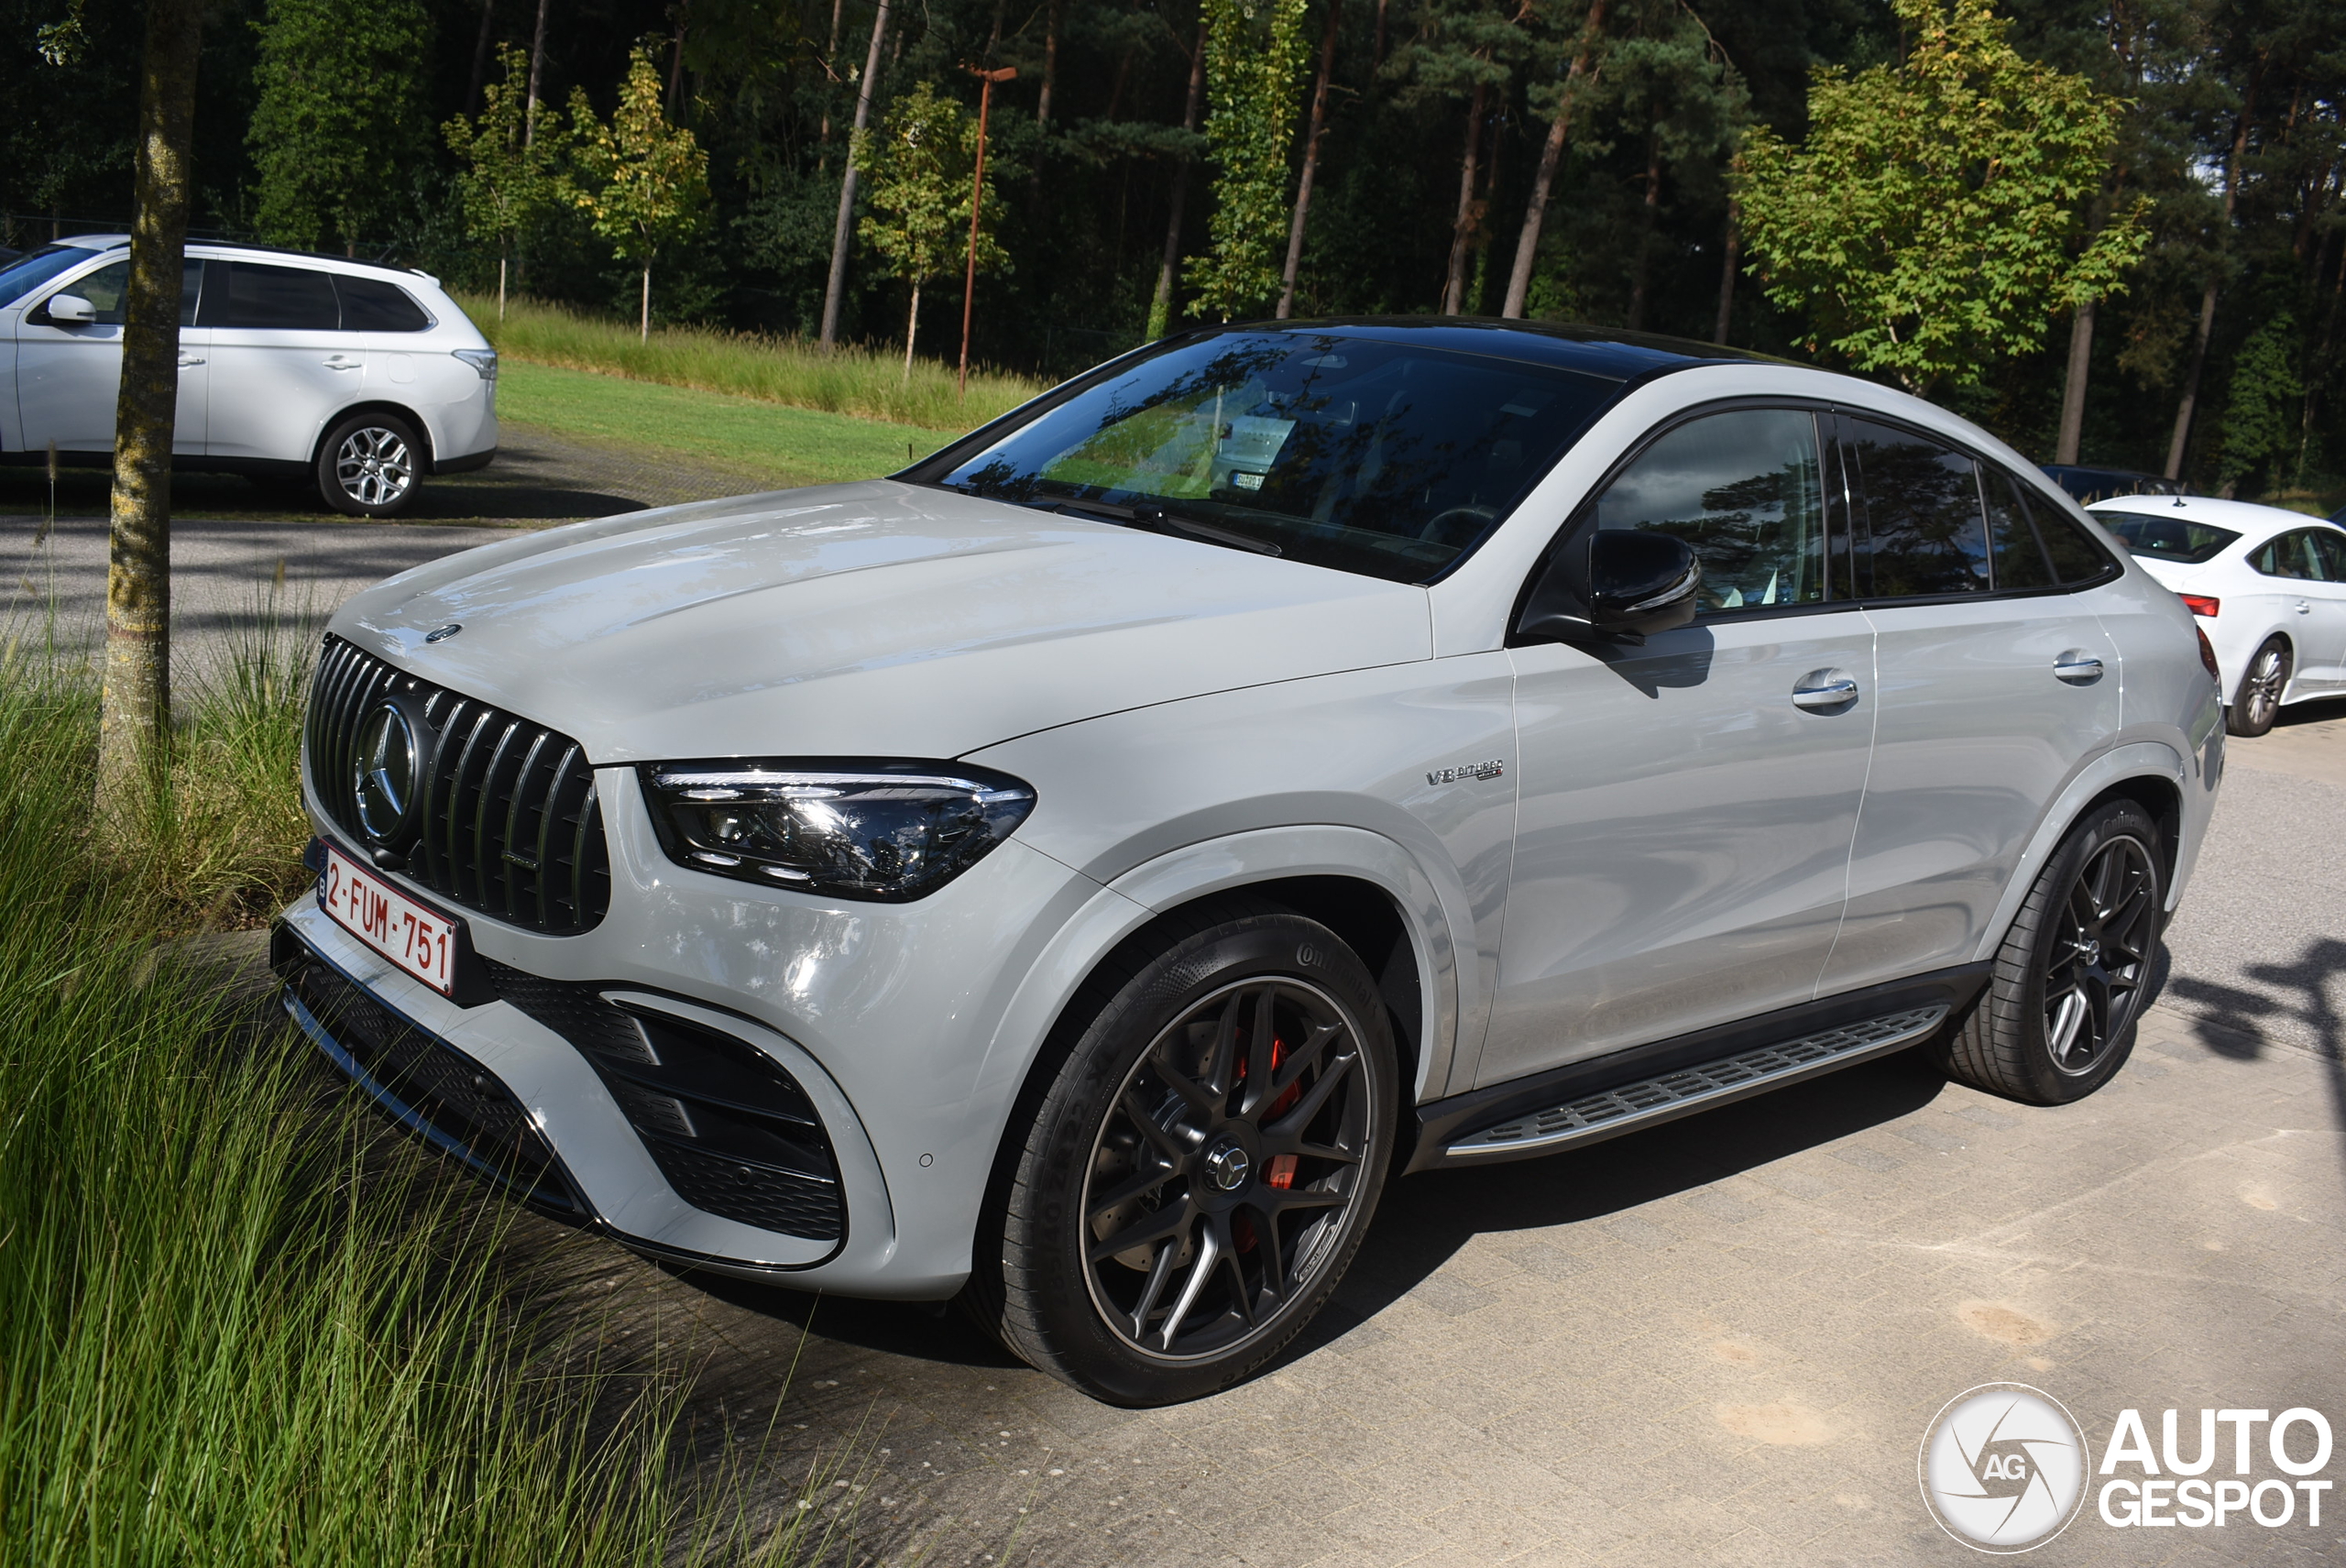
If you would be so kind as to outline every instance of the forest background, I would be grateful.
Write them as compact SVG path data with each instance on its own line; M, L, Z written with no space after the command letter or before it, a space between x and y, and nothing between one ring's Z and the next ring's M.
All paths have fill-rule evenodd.
M921 89L975 109L978 69L1017 68L993 93L986 218L995 252L978 285L974 357L1020 372L1068 374L1184 320L1270 314L1309 149L1318 148L1290 302L1295 316L1501 311L1559 106L1571 105L1521 304L1526 315L1660 332L1837 364L1813 321L1767 297L1737 223L1735 172L1756 127L1800 143L1818 67L1859 71L1903 60L1913 43L1888 0L895 0L871 86L873 135ZM666 115L706 152L707 201L688 237L661 249L652 319L813 337L821 322L845 160L875 13L871 0L214 0L199 73L193 231L385 258L493 294L501 247L467 230L460 159L443 129L526 74L550 120L578 92L608 116L647 46ZM2159 473L2195 382L2181 474L2201 489L2303 498L2334 491L2346 466L2346 399L2334 352L2346 280L2346 35L2333 0L2001 0L2015 48L2124 102L2098 192L2080 199L2071 249L2137 210L2148 242L2096 313L2076 372L2072 311L2057 302L2033 313L2028 345L1931 393L2044 461L2056 456L2065 388L2082 374L2081 459ZM137 0L0 0L0 238L14 247L126 224L142 8ZM645 293L643 247L575 202L536 207L510 245L510 282L528 295L633 319ZM839 335L901 345L912 288L923 285L933 343L950 353L962 279L893 265L866 228L844 276ZM1197 57L1213 15L1237 38L1267 27L1244 91L1277 108L1278 136L1211 146ZM1255 236L1234 281L1225 234L1235 223Z

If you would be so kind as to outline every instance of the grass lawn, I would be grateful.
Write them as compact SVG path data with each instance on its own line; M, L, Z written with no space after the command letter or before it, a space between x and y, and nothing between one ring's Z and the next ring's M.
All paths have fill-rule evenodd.
M744 397L507 359L500 369L497 400L500 418L551 430L574 439L691 454L778 487L852 480L890 473L935 450L962 433L871 420Z

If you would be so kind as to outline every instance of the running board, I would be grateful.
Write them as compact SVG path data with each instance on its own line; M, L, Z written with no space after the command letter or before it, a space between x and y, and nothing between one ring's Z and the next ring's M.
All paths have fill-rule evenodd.
M1514 1118L1461 1138L1444 1148L1440 1165L1457 1166L1480 1160L1518 1158L1606 1139L1808 1079L1912 1046L1932 1034L1948 1015L1951 1007L1943 1003L1901 1011L1646 1079Z

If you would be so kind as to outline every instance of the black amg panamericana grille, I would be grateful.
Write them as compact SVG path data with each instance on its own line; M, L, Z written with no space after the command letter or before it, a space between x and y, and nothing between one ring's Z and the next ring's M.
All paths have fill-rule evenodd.
M328 636L321 653L308 716L307 748L312 784L324 807L356 843L367 844L353 791L361 727L378 702L396 692L413 701L431 734L417 737L426 751L419 835L395 871L464 908L549 935L572 935L594 928L608 909L609 874L605 832L590 764L578 743L543 726L402 673L339 639Z
M654 1010L626 1008L604 1000L594 986L543 979L490 959L484 964L501 998L571 1042L596 1069L667 1181L686 1202L707 1212L765 1229L817 1240L839 1240L845 1233L845 1214L836 1165L826 1131L802 1086L770 1056L742 1039Z
M368 993L293 942L282 942L273 962L295 999L332 1038L334 1044L378 1093L389 1095L412 1128L543 1209L576 1215L582 1211L553 1155L515 1097L494 1075L377 1003Z

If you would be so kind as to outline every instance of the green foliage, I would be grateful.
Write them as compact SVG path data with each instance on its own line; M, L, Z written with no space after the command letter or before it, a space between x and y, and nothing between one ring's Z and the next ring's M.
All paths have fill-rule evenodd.
M383 239L404 218L413 201L413 170L425 162L422 73L432 43L431 17L421 0L268 0L254 81L258 91L247 138L258 178L256 223L263 236L277 243L315 248L330 236L350 250L363 239Z
M853 155L872 212L860 222L858 236L889 263L894 277L914 285L961 269L969 238L978 123L957 101L938 96L932 83L924 81L888 109L880 135L865 132L857 138ZM990 168L984 199L980 204L977 259L981 272L1007 267L1009 258L995 236L1003 206Z
M2297 350L2301 339L2293 315L2285 310L2276 312L2246 338L2235 358L2223 420L2219 482L2228 488L2259 470L2271 475L2298 440L2297 413L2304 389L2297 369Z
M504 79L486 84L484 111L474 120L458 115L446 122L442 132L450 150L465 164L455 181L468 234L497 246L500 255L510 252L525 229L554 206L562 193L558 171L565 150L562 122L542 104L532 115L526 98L527 59L521 50L507 44L498 50Z
M2123 106L2077 77L2022 58L1985 0L1893 0L1915 40L1904 61L1855 73L1820 67L1810 89L1811 133L1799 148L1760 126L1746 137L1740 189L1748 243L1770 299L1781 308L1805 313L1809 347L1827 347L1859 369L1890 371L1912 389L1977 383L1991 359L2037 348L2055 312L2121 291L2146 240L2135 213L2121 214L2073 256L2082 203L2098 189Z
M575 148L572 158L580 177L565 186L573 203L590 218L594 232L642 270L641 334L649 334L651 269L662 248L684 240L703 226L709 200L706 155L689 129L669 124L663 109L663 82L647 48L636 49L609 123L597 118L582 89L574 89L571 103Z
M1280 258L1288 225L1288 159L1307 51L1304 33L1307 0L1202 0L1206 27L1208 109L1203 131L1216 169L1209 254L1189 260L1185 280L1195 292L1194 310L1201 316L1228 320L1258 310L1275 297L1280 285Z

